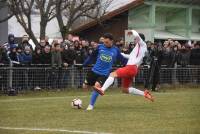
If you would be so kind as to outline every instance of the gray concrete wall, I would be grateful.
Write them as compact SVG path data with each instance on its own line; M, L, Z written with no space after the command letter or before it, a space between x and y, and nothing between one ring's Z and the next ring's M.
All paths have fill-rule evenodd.
M4 21L6 22L0 23L0 44L7 42L8 30L8 21ZM8 9L7 8L4 8L0 9L0 19L2 19L6 17L8 13Z

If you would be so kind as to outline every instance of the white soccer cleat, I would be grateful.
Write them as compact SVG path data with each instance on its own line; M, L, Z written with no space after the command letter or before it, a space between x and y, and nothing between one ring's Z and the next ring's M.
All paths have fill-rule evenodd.
M89 111L93 110L94 107L92 105L88 105L87 109L85 110Z

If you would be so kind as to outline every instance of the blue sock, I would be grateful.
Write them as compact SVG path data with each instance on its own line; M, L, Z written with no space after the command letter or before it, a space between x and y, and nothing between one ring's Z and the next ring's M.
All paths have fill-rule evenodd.
M99 95L99 93L97 91L93 90L90 101L90 105L94 106L95 102L96 102L97 98Z

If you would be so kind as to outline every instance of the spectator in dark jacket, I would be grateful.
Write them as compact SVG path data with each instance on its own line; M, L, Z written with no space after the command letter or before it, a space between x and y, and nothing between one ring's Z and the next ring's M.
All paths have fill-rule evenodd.
M7 54L5 49L2 44L0 47L0 64L8 64L9 62Z
M83 64L84 60L87 56L86 57L87 53L87 45L85 44L86 42L84 41L80 43L84 43L82 44L78 44L78 46L76 45L74 45L78 47L75 47L75 64ZM81 66L77 66L77 74L75 78L77 83L75 84L79 86L77 87L80 88L83 80L82 71L82 70Z
M43 53L46 45L46 43L45 39L41 39L39 45L39 46L41 49Z
M182 45L181 49L180 50L180 55L179 62L182 68L183 67L187 67L188 64L189 66L190 60L190 50L188 45L187 47L187 43L186 45ZM190 80L191 74L190 76L190 71L186 69L187 70L178 70L178 76L179 82L184 83L188 82L189 78Z
M33 81L33 85L35 88L33 89L37 90L40 90L42 86L43 88L44 86L44 84L45 74L43 70L39 69L40 70L33 70L33 77L38 79L36 80L38 81ZM32 60L32 64L36 65L34 66L40 66L37 64L42 64L42 54L41 49L38 45L35 49L35 51L33 53Z
M17 47L17 54L18 60L21 64L23 61L23 51L22 47L18 46L20 47Z
M194 44L194 47L191 51L190 60L190 64L194 66L195 67L199 68L200 62L200 42L198 42ZM195 69L191 72L193 77L192 78L192 82L199 83L200 83L200 69Z
M69 66L72 66L74 64L75 60L75 53L73 44L69 44L69 48L68 49L68 45L65 45L64 49L61 54L62 56L62 58L63 64L65 68L69 67L69 69L67 69L65 70L63 76L64 76L63 78L63 82L66 84L64 84L65 86L69 84L68 82L69 82L68 80L72 78L72 74L71 71Z
M158 91L158 88L157 88L160 81L160 69L162 58L162 46L159 44L155 43L151 43L151 44L148 48L148 53L145 55L148 57L145 57L145 63L146 61L147 65L150 65L150 69L148 66L148 74L146 78L145 84L145 88L149 88L153 91Z
M35 64L42 64L42 54L41 49L38 45L38 47L36 47L34 52L33 53L32 63Z
M52 60L51 58L52 62L52 67L58 66L57 67L61 68L62 64L61 49L61 48L59 43L56 43L52 44Z
M178 60L180 59L180 53L178 49L178 46L174 46L172 50L171 57L172 57L172 61L170 67L175 67L175 64L178 64Z
M8 56L9 56L10 60L18 62L17 51L16 50L16 46L12 46L10 49L10 52Z
M78 41L76 41L74 42L75 48L75 64L82 64L84 61L85 56L84 58L84 52L82 48L81 43L80 45Z
M182 67L187 67L185 66L189 65L190 61L190 51L187 46L188 45L182 45L182 47L180 51L180 59L179 60Z
M87 58L88 54L89 42L85 40L82 40L80 46L82 53L83 53L83 57L84 59Z
M194 45L194 49L191 50L190 60L190 64L193 65L200 65L200 42L198 42Z
M52 68L50 77L51 83L51 87L54 88L61 88L62 83L60 82L62 82L61 77L62 79L62 64L61 51L61 47L57 40L54 40L52 44L52 55L51 62ZM58 69L56 68L57 66L58 68Z
M44 52L42 52L42 57L41 55L42 59L41 57L42 64L49 64L50 66L51 62L51 57L52 57L50 45L49 47L48 45L44 47Z
M75 56L75 51L69 48L68 49L68 45L66 45L62 53L61 52L62 57L63 65L66 67L70 65L73 65L74 64Z
M162 56L163 54L162 58L163 57L162 61L162 65L166 65L167 67L171 67L172 63L172 47L171 49L170 45L168 41L166 41L165 40L163 49L163 53Z

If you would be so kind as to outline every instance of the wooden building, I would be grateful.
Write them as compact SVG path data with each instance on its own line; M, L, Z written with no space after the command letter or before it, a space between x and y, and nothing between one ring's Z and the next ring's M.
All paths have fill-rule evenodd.
M100 21L95 20L88 23L77 28L72 30L71 33L78 35L81 37L91 40L95 40L97 41L100 36L104 33L109 32L114 35L115 39L124 38L125 30L134 29L146 35L146 40L154 41L156 39L164 39L171 38L179 40L200 40L200 0L136 0L132 2L113 11L108 13L101 17Z

